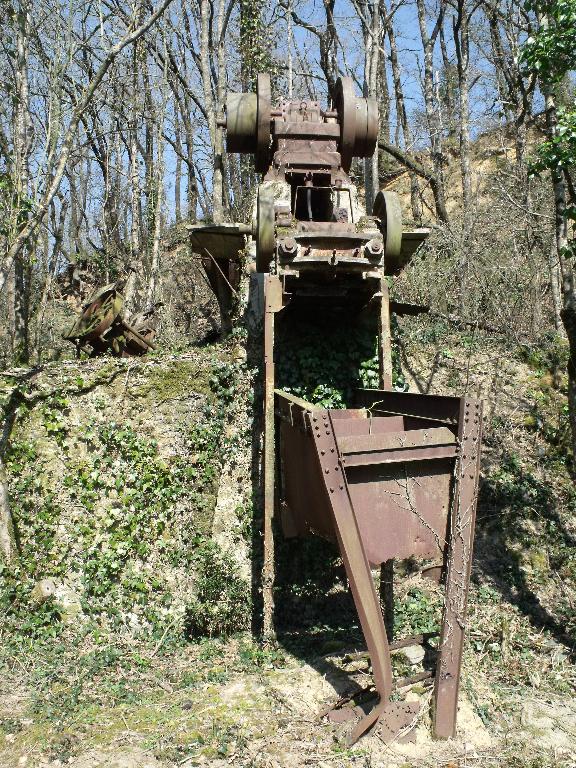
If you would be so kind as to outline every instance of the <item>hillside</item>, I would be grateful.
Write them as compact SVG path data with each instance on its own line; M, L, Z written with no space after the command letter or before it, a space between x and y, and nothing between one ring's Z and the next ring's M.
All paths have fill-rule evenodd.
M317 713L353 681L366 680L367 665L353 608L344 591L337 563L322 549L292 545L281 552L279 643L262 649L249 633L251 569L258 563L258 506L253 505L251 416L253 384L242 339L136 361L67 362L2 374L5 402L15 409L7 466L22 554L19 563L3 570L2 695L0 765L89 768L162 768L208 764L215 766L451 766L470 765L542 768L573 765L576 746L573 645L576 592L574 490L564 463L564 383L550 358L498 341L494 335L457 333L438 320L403 320L396 337L403 370L412 391L475 393L485 400L485 445L458 739L445 743L431 742L426 714L417 725L415 744L385 746L375 733L348 750L344 741L347 725L327 724ZM429 631L435 593L407 568L397 589L399 633ZM409 652L395 652L395 670L418 669L422 660ZM32 595L39 580L52 580L57 596L43 602ZM415 684L407 697L427 701L428 688ZM122 526L110 525L122 508Z
M515 133L511 124L504 124L480 133L471 142L469 159L473 200L471 215L475 215L485 206L491 207L498 197L497 190L506 187L505 178L513 177L516 160ZM458 146L455 140L448 140L446 144L443 170L447 213L452 218L458 218L462 212L462 187L460 157ZM399 194L406 217L410 219L411 203L410 175L406 168L387 157L388 162L393 164L393 169L385 172L382 177L382 187ZM528 157L534 157L537 146L544 140L542 116L535 116L531 125L527 128L524 149ZM436 220L433 196L429 185L419 181L419 197L422 214L422 222L426 225L434 224ZM523 203L518 193L521 187L518 179L512 191L512 204L516 203L518 213L522 211ZM415 159L425 168L431 168L430 151L424 151L416 154Z
M89 3L5 0L0 22L0 768L349 768L576 768L576 6L576 0L394 3L188 0Z

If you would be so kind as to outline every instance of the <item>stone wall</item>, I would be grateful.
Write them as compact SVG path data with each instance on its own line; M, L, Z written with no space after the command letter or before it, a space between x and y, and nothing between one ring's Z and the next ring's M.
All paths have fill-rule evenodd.
M241 344L234 341L196 349L184 355L125 360L108 359L52 363L37 369L11 371L0 374L0 393L4 414L4 443L2 455L6 471L9 508L15 529L16 555L0 567L2 612L17 632L67 624L96 626L101 631L137 633L179 627L191 634L225 632L245 626L250 616L250 542L252 517L250 396L252 380Z

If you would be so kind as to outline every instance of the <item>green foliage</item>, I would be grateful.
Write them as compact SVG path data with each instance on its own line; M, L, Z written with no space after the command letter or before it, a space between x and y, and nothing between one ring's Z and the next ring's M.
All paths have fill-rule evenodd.
M530 168L532 175L536 175L545 170L560 172L570 169L576 162L576 111L567 109L563 107L557 107L557 126L555 135L544 142L538 147L536 160L531 163Z
M539 176L544 170L560 176L566 172L570 172L576 165L576 110L558 107L556 112L557 124L555 134L539 145L536 158L530 163L529 171L532 176ZM576 204L573 202L564 208L564 216L571 224L573 231L576 231ZM574 241L570 241L565 257L576 255Z
M255 671L259 669L265 668L282 667L286 662L285 652L282 649L273 647L266 647L254 642L251 638L243 638L239 644L238 651L238 655L242 670L251 671Z
M395 601L394 622L394 631L396 636L401 637L420 634L437 632L439 628L439 622L441 615L441 597L418 587L411 587L406 594Z
M273 45L270 34L270 29L266 27L263 17L265 5L261 0L241 0L240 7L240 47L242 54L242 84L245 89L252 91L256 89L256 82L257 74L261 72L271 72L274 63L272 56Z
M554 487L536 476L517 454L505 453L498 467L485 479L481 490L479 524L480 533L488 534L491 542L491 553L499 557L499 576L513 585L530 610L534 602L534 591L552 571L561 579L572 582L576 579L576 555L573 536L570 531L570 521L576 509L576 493L571 485L568 491L560 486ZM554 609L562 616L568 634L572 631L576 617L573 607L567 604L557 604ZM497 511L484 519L484 510Z
M556 83L563 79L564 75L573 68L576 57L576 0L529 0L526 4L527 9L548 20L546 24L540 23L537 31L525 41L521 55L526 67L529 71L536 71L544 82Z
M250 596L245 583L238 575L236 566L230 558L224 557L214 543L206 541L195 553L195 569L196 573L195 596L187 610L186 619L186 632L192 636L226 635L245 627L250 611Z
M309 319L291 320L289 327L282 327L278 332L277 382L280 388L311 403L334 409L353 407L355 389L360 388L379 388L379 366L377 349L378 337L374 323L351 323L349 318L335 315L328 317L319 316ZM395 385L402 386L404 382L395 356Z
M561 82L574 68L576 57L576 0L530 0L527 7L539 16L539 25L537 31L525 42L521 54L527 70L537 73L542 83L550 87ZM556 112L556 127L552 135L538 147L536 160L532 163L529 170L532 175L537 175L546 170L560 177L576 166L576 104L569 108L557 107ZM575 231L576 227L576 202L572 199L571 204L566 207L564 215ZM569 244L570 252L565 254L566 257L575 255L574 241Z
M568 364L569 352L568 342L563 337L556 333L551 333L538 345L518 345L518 357L536 371L554 373L558 369L564 370Z
M68 430L66 416L69 403L67 399L60 395L54 395L43 404L42 409L42 421L44 428L49 435L54 438L58 445L62 446L63 442Z
M84 621L94 618L111 628L129 624L135 632L161 632L184 614L186 597L170 575L174 569L193 574L199 568L198 583L203 595L193 602L191 612L198 614L198 602L217 596L217 609L197 621L197 630L211 634L244 626L248 597L234 563L226 562L208 540L219 483L222 452L232 445L226 434L227 414L237 392L237 367L216 360L210 376L210 392L203 411L187 436L187 455L161 456L156 441L137 433L128 423L110 422L98 416L84 421L81 431L69 427L70 403L64 395L53 395L25 417L34 419L33 435L43 429L42 450L36 441L12 440L6 456L12 510L22 555L16 564L0 566L0 608L14 635L38 637L61 632L56 600L37 605L32 593L38 580L50 578L70 589ZM62 474L57 486L50 482L55 470ZM241 527L249 531L249 522L245 518Z

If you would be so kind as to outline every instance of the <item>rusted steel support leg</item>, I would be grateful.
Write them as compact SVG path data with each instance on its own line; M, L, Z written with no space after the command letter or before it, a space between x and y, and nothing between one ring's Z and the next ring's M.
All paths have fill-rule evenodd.
M379 342L379 355L380 385L383 390L392 390L392 347L390 319L389 289L385 278L382 278L380 290L381 294L378 326Z
M383 276L380 290L381 294L378 329L379 337L379 359L380 389L385 390L392 390L392 345L390 321L389 288L386 280ZM394 561L391 559L382 564L380 579L380 598L384 613L384 619L389 642L393 638L394 604L393 581Z
M357 740L378 718L388 703L392 688L392 674L389 648L378 596L376 592L369 563L366 556L339 455L330 413L323 411L309 417L326 492L330 501L338 544L344 563L350 586L370 656L376 687L381 699L377 707L358 724L350 739L351 743Z
M455 735L457 707L464 636L466 608L472 557L475 517L478 489L482 413L481 402L462 398L460 408L459 427L460 457L456 465L456 479L451 515L445 601L435 682L434 701L434 735L438 738L449 738Z
M272 641L275 637L273 620L274 604L274 596L273 592L275 571L274 564L274 546L273 527L275 492L275 430L274 399L275 376L274 365L274 314L282 308L282 291L281 284L277 277L267 274L264 279L264 435L263 456L264 512L263 532L264 540L264 558L262 574L263 604L263 635L265 641Z

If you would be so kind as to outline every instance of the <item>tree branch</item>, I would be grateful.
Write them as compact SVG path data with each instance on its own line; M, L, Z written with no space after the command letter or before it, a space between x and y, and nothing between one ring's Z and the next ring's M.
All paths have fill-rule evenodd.
M440 188L438 180L433 172L425 167L415 159L397 147L381 139L378 143L379 149L388 153L404 166L418 175L429 183L434 197L437 215L442 222L447 223L448 219L447 211L441 195L439 193Z

